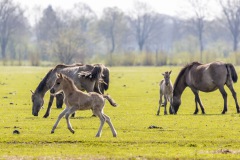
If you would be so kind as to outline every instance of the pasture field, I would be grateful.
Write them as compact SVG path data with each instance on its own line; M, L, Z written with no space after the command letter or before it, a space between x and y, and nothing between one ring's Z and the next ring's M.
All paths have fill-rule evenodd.
M34 91L41 80L50 68L42 67L0 67L0 159L240 159L240 115L236 113L234 101L229 90L225 87L228 94L228 112L224 115L220 115L223 108L223 100L219 91L208 93L200 93L201 98L205 107L206 115L199 114L193 115L195 109L194 96L188 88L184 91L182 98L182 102L177 115L163 115L163 106L161 109L160 116L156 116L159 97L159 82L163 77L161 73L167 71L172 70L172 74L171 79L173 84L181 68L182 67L116 67L110 68L111 72L110 87L107 92L120 105L115 109L107 102L104 110L106 114L110 116L113 124L118 132L118 138L113 138L109 127L105 124L101 138L95 138L100 122L98 118L92 116L91 111L80 111L76 113L76 117L70 120L75 131L73 135L67 128L65 119L62 119L54 134L50 134L53 125L62 109L56 109L55 103L52 110L49 118L42 118L46 110L49 97L49 91L45 96L45 100L44 109L41 110L38 117L34 117L31 113L32 107L30 90ZM234 87L240 98L240 79L234 86ZM21 134L12 134L17 129ZM236 67L239 76L240 74L240 67ZM151 125L157 126L157 128L149 129Z

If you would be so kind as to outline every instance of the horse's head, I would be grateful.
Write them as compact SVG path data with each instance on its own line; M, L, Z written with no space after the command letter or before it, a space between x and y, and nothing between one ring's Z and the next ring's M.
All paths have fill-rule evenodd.
M61 74L56 74L57 78L53 86L50 90L50 93L55 95L61 92L63 88L63 87L62 83L65 77L66 76L64 76L60 73Z
M170 72L166 71L166 72L161 74L164 76L165 84L168 86L170 83L170 75L172 71L168 71Z
M172 107L173 107L175 113L172 114L177 114L179 107L181 104L181 98L178 97L173 95Z
M33 105L32 106L32 113L34 116L38 116L38 112L39 112L44 103L43 97L39 94L35 93L31 91L32 92L32 96L31 97Z

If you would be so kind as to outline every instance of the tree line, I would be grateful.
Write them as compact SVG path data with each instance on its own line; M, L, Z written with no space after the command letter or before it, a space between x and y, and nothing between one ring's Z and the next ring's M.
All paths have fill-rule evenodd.
M0 57L3 63L12 62L17 62L19 66L26 61L35 66L50 63L65 63L67 64L79 62L86 63L104 63L111 66L118 65L174 65L183 64L192 61L208 62L214 60L225 60L230 61L236 64L240 64L238 49L240 29L240 0L215 0L217 7L221 7L222 13L214 18L209 19L211 11L208 7L209 0L189 0L189 10L194 14L189 18L182 18L178 16L171 16L158 13L147 4L143 2L137 1L133 4L133 9L126 13L116 7L106 7L100 17L94 12L88 4L82 3L76 3L71 10L55 9L50 5L46 8L36 13L34 25L30 25L29 19L21 5L13 0L0 0Z

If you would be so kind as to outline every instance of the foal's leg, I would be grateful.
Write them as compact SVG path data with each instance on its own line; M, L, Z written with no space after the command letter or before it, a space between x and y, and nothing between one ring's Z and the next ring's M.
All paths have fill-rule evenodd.
M157 115L161 114L160 113L160 108L162 104L162 98L163 94L160 92L159 107L158 108Z
M227 94L223 86L219 87L219 89L221 93L224 100L224 107L222 113L223 114L225 114L227 111Z
M62 93L58 94L56 96L56 104L57 108L62 108L64 99L64 94ZM75 112L73 112L71 116L71 117L75 117Z
M167 108L166 110L167 104L167 98L165 94L164 96L164 115L167 115Z
M48 105L48 107L44 116L42 117L47 118L49 116L51 108L54 98L54 96L52 95L50 95L50 99Z
M227 83L227 85L231 92L233 97L234 97L235 103L236 105L237 113L240 113L239 105L238 104L237 95L231 83L229 86Z
M105 118L102 112L102 109L101 111L97 110L92 111L94 112L94 114L98 116L100 120L100 126L98 131L96 135L96 137L100 137L101 135L103 126L105 122Z
M59 115L57 120L52 129L51 133L54 133L54 131L56 128L61 119L66 113L69 109L67 108L65 108Z
M105 118L106 121L110 127L113 135L113 137L117 137L117 134L115 129L112 123L111 122L110 117L106 116L108 115L103 114Z
M74 134L75 131L72 129L72 126L69 119L70 114L74 113L76 110L73 106L72 108L71 108L66 112L65 116L67 123L68 128L70 131L70 132Z
M199 104L203 115L204 113L205 115L205 110L200 99L199 95L199 91L194 89L191 89L195 96L195 100L196 108L194 114L197 114L198 112L198 104Z

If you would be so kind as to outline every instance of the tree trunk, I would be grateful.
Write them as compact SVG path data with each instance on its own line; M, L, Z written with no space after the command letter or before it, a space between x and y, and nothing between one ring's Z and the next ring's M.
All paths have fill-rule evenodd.
M235 34L233 37L234 38L233 41L233 51L236 52L238 48L238 38Z
M1 50L2 58L5 62L6 58L6 51L7 41L4 39L2 39L1 46Z

